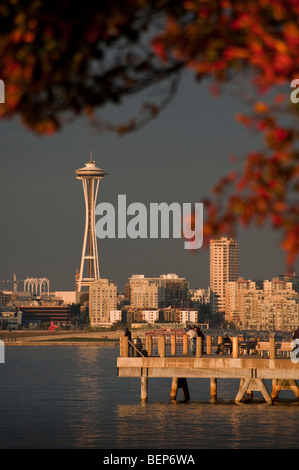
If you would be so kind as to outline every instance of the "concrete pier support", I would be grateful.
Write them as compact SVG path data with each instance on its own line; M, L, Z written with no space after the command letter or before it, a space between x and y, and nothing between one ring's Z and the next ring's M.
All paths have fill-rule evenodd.
M141 383L141 401L142 403L146 403L148 400L148 381L147 370L146 368L142 368Z
M190 400L190 396L188 386L187 379L185 378L179 378L178 385L179 388L181 388L183 396L184 401L186 402Z
M237 403L241 403L243 399L246 392L250 392L257 391L261 392L265 400L268 404L272 404L272 399L262 379L252 378L245 378L240 380L240 383L239 390L235 399L236 404ZM248 395L251 396L252 399L252 395Z
M217 378L211 378L210 381L210 399L212 403L215 403L217 400Z
M183 401L186 402L190 400L190 396L187 382L186 378L182 378L174 377L172 381L170 396L170 400L172 401L176 401L178 388L181 388L183 396Z
M278 399L279 392L282 390L292 390L294 393L297 400L298 402L299 400L299 388L297 384L296 380L288 379L282 380L284 379L273 379L272 382L272 390L271 397L274 402Z
M176 401L178 388L178 382L179 378L178 377L174 377L172 380L172 382L170 394L170 400L172 401Z

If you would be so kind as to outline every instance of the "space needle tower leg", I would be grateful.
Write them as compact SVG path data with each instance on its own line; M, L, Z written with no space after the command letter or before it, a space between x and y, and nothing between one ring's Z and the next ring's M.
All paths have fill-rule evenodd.
M97 241L95 227L95 210L100 180L104 178L107 173L103 170L97 167L91 156L90 162L86 163L84 168L76 170L76 178L82 180L83 191L85 203L85 227L82 252L80 270L78 281L78 292L81 292L82 286L87 286L92 282L98 280L100 277Z

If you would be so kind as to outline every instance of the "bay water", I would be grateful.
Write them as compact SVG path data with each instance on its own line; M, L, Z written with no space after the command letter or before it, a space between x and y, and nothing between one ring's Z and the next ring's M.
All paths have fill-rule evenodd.
M177 403L169 400L171 379L149 379L149 395L147 404L140 403L140 378L117 378L116 360L120 349L115 345L88 346L11 346L5 348L5 363L0 365L0 449L199 449L298 449L299 409L292 391L281 392L279 402L268 406L259 392L254 392L253 403L234 404L239 385L239 380L218 379L217 403L210 403L210 379L187 379L191 398L188 403L182 403L179 391ZM271 382L265 384L271 392Z

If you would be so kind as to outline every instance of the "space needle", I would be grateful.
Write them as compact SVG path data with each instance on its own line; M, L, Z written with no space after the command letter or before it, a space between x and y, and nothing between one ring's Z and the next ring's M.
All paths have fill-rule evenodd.
M95 161L92 160L92 152L90 152L90 161L84 164L86 166L75 171L76 178L82 181L86 212L85 217L85 226L81 262L78 280L77 291L81 293L82 286L88 286L92 282L100 279L99 265L97 243L95 227L95 209L100 179L103 179L107 172L97 167Z

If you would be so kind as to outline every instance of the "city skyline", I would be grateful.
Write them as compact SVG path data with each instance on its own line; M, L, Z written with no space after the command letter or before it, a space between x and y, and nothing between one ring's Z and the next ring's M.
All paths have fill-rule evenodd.
M84 227L84 204L81 191L74 179L74 172L87 159L92 148L94 158L99 166L106 169L109 175L101 189L101 200L115 204L118 194L127 194L128 203L137 201L147 204L151 202L201 202L210 189L233 165L228 158L233 154L243 156L250 149L260 145L259 140L248 133L234 119L235 112L240 110L240 100L226 96L216 99L210 96L207 84L197 86L187 73L177 95L164 112L140 131L120 137L113 134L93 132L86 122L80 119L53 137L37 137L24 130L16 120L1 123L0 134L2 140L1 209L2 216L0 280L12 279L14 272L19 280L28 277L45 277L49 279L53 290L73 290L75 285L75 272L79 269ZM202 248L193 254L185 250L181 239L156 240L104 239L98 243L102 277L114 280L121 291L130 275L142 273L149 277L174 272L190 281L190 287L204 287L209 285L209 250ZM240 274L248 279L270 279L283 273L285 267L284 254L279 248L280 235L264 227L260 230L253 228L240 230L235 236L240 245ZM124 108L106 109L104 113L110 119L130 117L133 109L130 103ZM8 285L2 284L1 288L6 289Z

